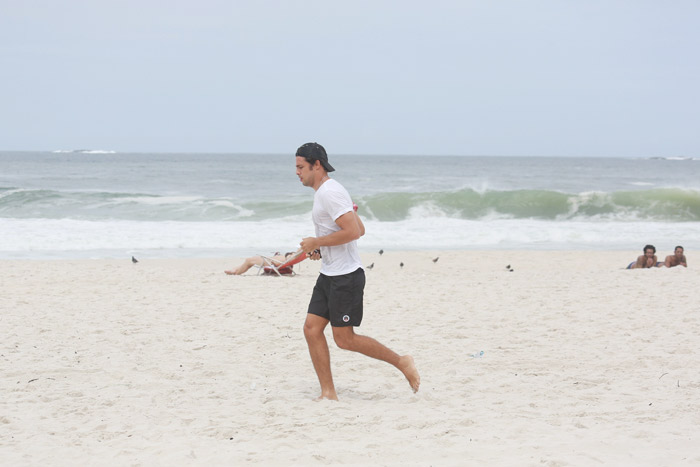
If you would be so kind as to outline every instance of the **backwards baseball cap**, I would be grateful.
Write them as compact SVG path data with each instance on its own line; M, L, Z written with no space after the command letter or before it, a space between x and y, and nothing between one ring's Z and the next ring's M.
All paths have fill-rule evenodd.
M296 153L296 157L302 157L306 159L318 160L322 165L327 172L331 172L335 170L329 163L327 154L323 146L315 142L311 142L303 145L299 147Z

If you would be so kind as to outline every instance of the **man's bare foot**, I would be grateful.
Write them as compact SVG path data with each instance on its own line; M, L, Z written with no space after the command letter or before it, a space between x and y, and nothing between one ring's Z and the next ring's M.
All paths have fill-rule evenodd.
M415 365L414 360L409 354L404 356L400 357L398 367L402 372L408 381L414 393L418 391L420 384L420 376Z
M328 394L324 394L322 393L319 397L315 399L315 401L328 400L333 400L338 401L337 393L333 392Z

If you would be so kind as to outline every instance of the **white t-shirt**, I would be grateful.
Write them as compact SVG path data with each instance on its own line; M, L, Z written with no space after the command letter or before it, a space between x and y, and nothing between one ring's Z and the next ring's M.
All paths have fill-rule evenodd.
M353 203L347 190L338 182L333 179L327 179L315 193L312 214L316 236L320 238L342 229L334 222L342 215L353 211ZM322 263L320 272L329 276L337 276L353 272L362 266L356 239L346 244L328 247L321 247Z

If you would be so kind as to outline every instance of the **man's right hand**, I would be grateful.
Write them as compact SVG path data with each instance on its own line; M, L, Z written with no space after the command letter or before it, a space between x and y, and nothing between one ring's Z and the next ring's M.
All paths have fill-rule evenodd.
M304 237L300 243L301 249L308 255L312 254L315 250L319 250L320 248L317 237Z
M317 249L312 252L308 254L310 259L313 260L317 260L321 259L321 255L320 250Z

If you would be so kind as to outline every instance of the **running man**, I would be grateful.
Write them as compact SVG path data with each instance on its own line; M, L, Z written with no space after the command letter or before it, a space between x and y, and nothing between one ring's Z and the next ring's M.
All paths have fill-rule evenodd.
M315 189L312 215L316 236L302 239L300 246L314 260L322 259L322 265L309 305L304 327L304 332L313 365L321 387L320 399L338 400L331 373L329 347L323 332L330 321L334 340L341 349L354 351L390 363L403 373L414 392L419 391L420 377L410 354L401 356L374 339L354 333L354 328L361 324L363 313L363 294L365 279L356 240L364 234L364 226L354 210L350 195L340 183L328 177L328 173L335 170L329 163L325 149L317 143L306 143L296 151L296 173L303 185Z

